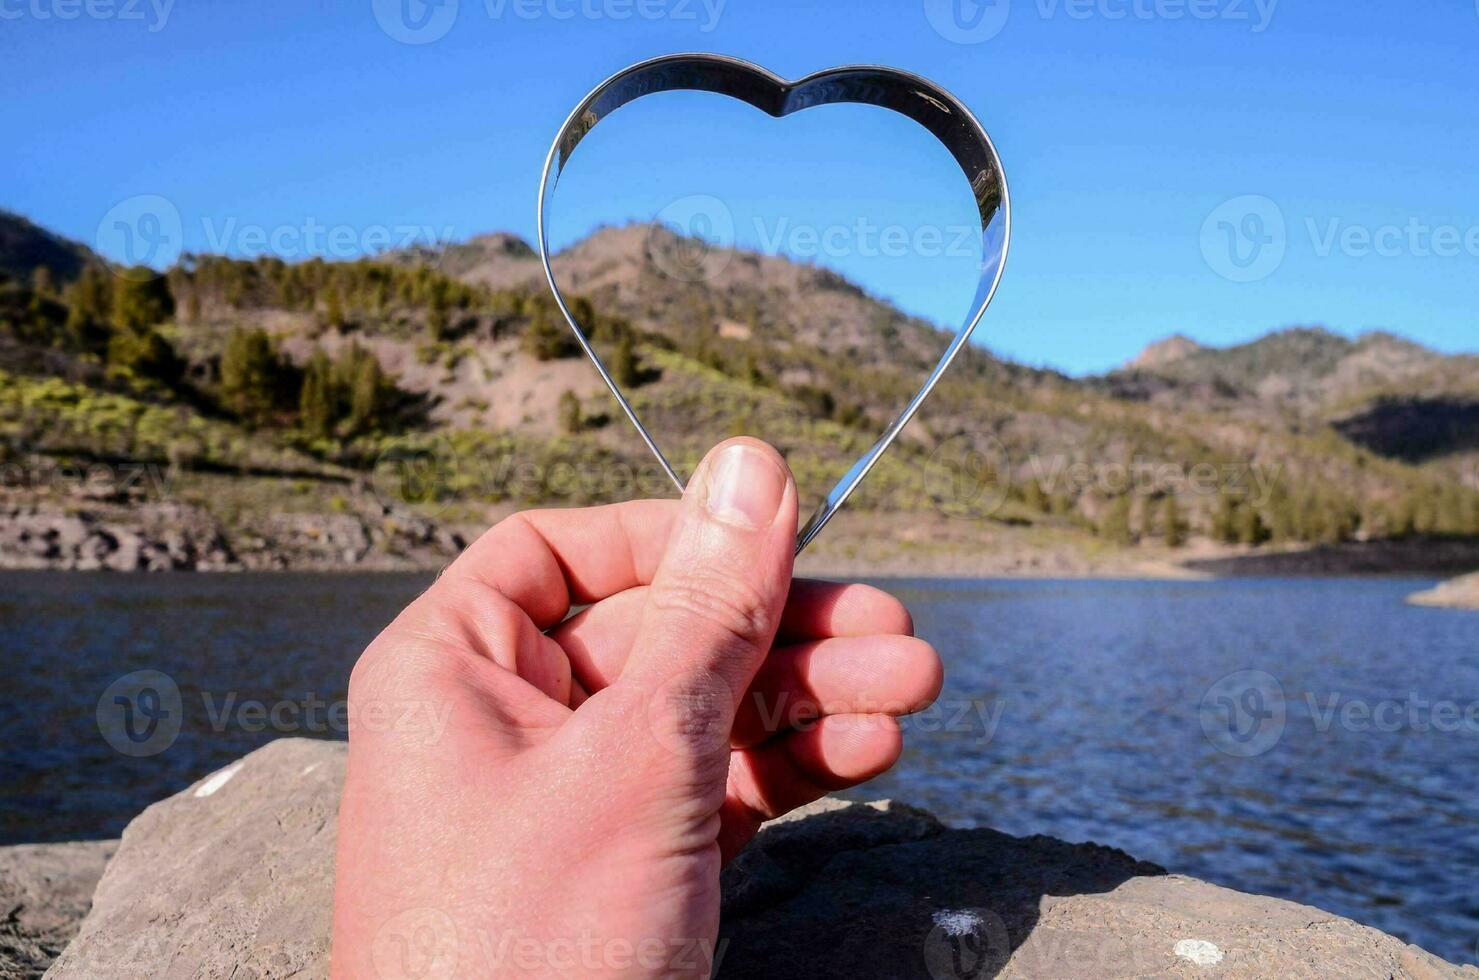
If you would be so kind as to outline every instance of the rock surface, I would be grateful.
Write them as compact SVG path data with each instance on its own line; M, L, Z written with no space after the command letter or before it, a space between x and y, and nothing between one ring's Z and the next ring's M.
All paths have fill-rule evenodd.
M0 977L37 978L69 942L89 908L93 892L107 862L117 848L117 841L87 841L57 844L25 845L0 848L0 957Z
M1479 969L1459 968L1369 927L1292 902L1247 895L1164 871L1108 847L945 827L926 812L895 803L856 804L827 799L770 825L725 873L720 977L858 977L914 978L1059 977L1479 977ZM53 978L326 977L336 806L346 756L344 744L288 738L274 743L146 810L128 826L79 932L48 975Z
M1409 597L1408 602L1417 605L1463 609L1479 610L1479 572L1457 578L1443 583L1432 589L1417 593Z
M269 514L234 529L230 537L219 523L201 508L171 501L125 505L116 500L69 499L63 508L31 502L7 503L0 495L0 569L41 569L114 572L356 569L381 570L441 568L466 545L462 534L405 510L362 498L353 512L322 514Z
M336 817L347 744L283 738L146 809L130 823L93 896L93 906L75 938L47 975L53 978L77 978L316 977L327 976Z

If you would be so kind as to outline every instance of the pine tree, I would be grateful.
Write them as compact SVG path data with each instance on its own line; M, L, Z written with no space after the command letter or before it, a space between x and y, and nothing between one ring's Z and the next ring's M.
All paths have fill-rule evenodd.
M1270 515L1269 527L1272 540L1282 542L1298 540L1298 517L1293 498L1278 484L1270 495L1268 510Z
M1210 520L1209 536L1218 543L1230 544L1238 542L1237 504L1227 492L1220 492Z
M1049 508L1049 502L1038 480L1029 478L1023 484L1022 500L1025 507L1035 513L1046 513Z
M316 438L327 438L332 435L337 413L331 362L325 353L318 351L307 365L299 399L300 424L305 431Z
M523 336L523 348L539 360L544 361L573 356L579 352L580 348L568 329L557 323L548 306L541 305L535 309Z
M118 280L113 290L112 321L127 330L143 331L163 322L175 313L175 304L167 280L140 266Z
M31 277L31 288L38 295L49 298L55 297L57 293L55 280L49 267L43 265L39 265L34 268Z
M1179 548L1185 544L1188 530L1186 523L1174 494L1168 494L1164 499L1162 506L1161 519L1161 528L1165 543L1169 548Z
M611 369L613 377L619 385L630 388L636 385L640 377L633 341L629 333L623 333L617 343L612 359Z
M239 418L251 425L261 425L268 421L280 403L285 368L265 330L235 328L229 336L220 362L220 392L222 403Z
M580 401L573 391L566 389L560 396L558 406L558 414L561 427L566 433L575 434L583 428L583 419Z
M1112 542L1124 546L1133 545L1135 538L1131 523L1132 498L1128 495L1120 495L1111 502L1099 527L1099 535Z
M385 407L385 393L388 386L378 360L372 353L362 352L355 367L353 381L350 391L349 422L354 432L369 432L379 427L380 415Z
M324 327L335 330L343 330L347 322L341 297L338 288L330 287L326 292L324 309L321 321Z
M1395 538L1407 538L1416 533L1416 508L1410 496L1404 496L1396 505L1390 508L1388 520L1388 534Z
M78 278L66 292L66 301L69 307L66 328L71 343L84 350L100 350L106 345L110 332L109 324L113 302L113 276L96 264L87 264L82 270Z
M1234 526L1238 543L1254 546L1264 544L1269 538L1269 532L1258 510L1249 503L1243 502L1237 505L1235 509Z

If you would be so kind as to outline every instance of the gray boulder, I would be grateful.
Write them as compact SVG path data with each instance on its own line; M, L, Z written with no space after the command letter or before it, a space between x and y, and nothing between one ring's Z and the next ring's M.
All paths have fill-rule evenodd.
M76 937L46 975L57 978L129 978L270 977L325 977L327 971L337 807L347 747L344 743L285 738L272 743L145 810L126 827L117 853L97 886L92 907Z
M107 862L117 848L117 841L86 841L55 844L34 844L0 848L0 941L0 977L37 978L70 941L89 908L93 892Z
M1479 572L1444 582L1433 588L1413 594L1407 599L1411 604L1446 608L1479 610Z
M976 978L989 977L1462 977L1479 980L1479 969L1457 967L1374 929L1292 902L1249 895L1173 874L1106 847L945 827L925 812L893 802L864 804L825 800L769 825L725 873L720 976L727 978L820 977ZM129 825L78 934L47 975L54 978L323 977L327 974L336 808L347 748L339 742L280 739L147 810Z

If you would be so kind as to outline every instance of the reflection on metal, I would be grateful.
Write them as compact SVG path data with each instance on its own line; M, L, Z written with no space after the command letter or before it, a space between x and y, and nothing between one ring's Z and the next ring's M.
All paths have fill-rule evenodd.
M538 231L540 254L546 277L563 316L626 415L681 493L684 485L602 362L562 295L552 268L546 225L547 204L562 172L582 139L604 118L623 105L650 94L680 90L705 91L737 98L777 118L814 106L843 103L875 105L910 117L934 135L951 153L974 190L983 236L983 261L978 289L969 313L919 390L873 445L841 477L798 534L797 553L818 534L912 418L966 342L985 311L1002 277L1010 235L1010 209L1007 185L995 148L975 116L954 96L928 80L897 69L878 66L851 66L828 69L791 82L743 60L711 54L682 54L655 58L622 70L597 86L572 112L557 135L544 165L538 201Z

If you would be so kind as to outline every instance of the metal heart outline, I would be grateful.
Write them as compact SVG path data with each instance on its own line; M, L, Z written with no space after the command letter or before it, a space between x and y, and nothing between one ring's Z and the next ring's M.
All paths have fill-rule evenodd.
M989 227L999 214L1002 219L1000 249L994 254L983 254L982 273L971 311L920 388L872 446L839 479L798 534L797 554L814 539L908 424L968 340L989 305L1004 272L1011 231L1010 199L1005 176L993 143L973 113L948 91L917 75L892 67L863 65L830 68L790 82L757 65L721 54L691 53L657 57L623 69L596 86L571 112L556 136L544 164L538 198L537 222L540 257L549 287L566 322L632 425L681 494L685 486L614 380L565 301L552 268L546 221L547 202L579 142L605 117L633 100L663 91L706 91L739 99L777 119L819 105L846 103L874 105L911 117L937 138L951 153L971 185L981 221L984 248Z

